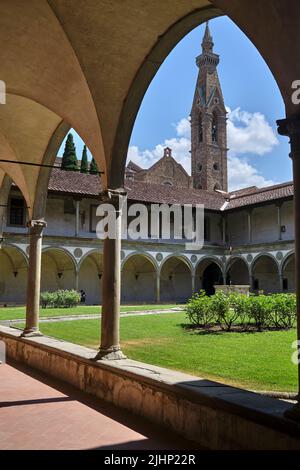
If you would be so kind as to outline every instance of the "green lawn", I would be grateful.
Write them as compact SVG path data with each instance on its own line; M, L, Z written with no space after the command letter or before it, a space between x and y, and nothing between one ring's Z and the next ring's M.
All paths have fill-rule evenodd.
M297 367L291 363L292 343L296 337L295 329L288 331L271 331L259 333L201 333L181 328L181 324L186 322L185 313L169 313L161 315L153 315L138 317L121 317L121 338L123 351L131 358L144 362L187 372L192 374L222 381L231 384L259 390L297 391ZM78 320L70 322L42 323L40 328L44 334L94 348L98 348L100 327L100 320Z
M40 317L46 317L74 315L98 314L101 310L101 306L89 306L81 305L74 308L49 308L40 310ZM2 307L0 310L0 321L3 320L20 319L25 318L25 307ZM126 312L148 310L167 310L171 308L178 307L178 305L172 304L163 304L159 305L153 304L148 305L139 305L121 306L121 312Z

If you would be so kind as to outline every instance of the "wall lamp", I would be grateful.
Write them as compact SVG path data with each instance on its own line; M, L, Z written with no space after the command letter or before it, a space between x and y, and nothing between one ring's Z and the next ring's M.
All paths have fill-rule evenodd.
M62 272L58 272L57 274L59 279L61 279L61 278L63 274Z
M17 277L18 273L18 271L13 271L13 274L15 278Z
M98 273L98 277L101 281L102 277L102 273Z

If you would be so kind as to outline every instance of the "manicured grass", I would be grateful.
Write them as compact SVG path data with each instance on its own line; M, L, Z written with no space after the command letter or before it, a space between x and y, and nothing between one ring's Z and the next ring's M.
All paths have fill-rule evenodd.
M185 313L168 313L166 314L121 318L121 337L123 351L131 358L144 362L187 372L192 374L225 382L231 384L258 390L297 391L297 367L291 363L292 343L296 337L296 330L282 331L272 331L249 333L204 333L182 328L181 324L186 322ZM77 320L71 322L41 323L41 329L44 334L97 349L99 345L100 320Z
M40 310L40 316L43 317L65 316L72 315L77 315L98 314L101 310L101 306L89 306L82 305L72 308L49 308ZM153 304L148 305L139 305L121 306L121 312L127 312L149 310L167 310L171 308L178 307L178 305L172 304L163 304L159 305ZM25 318L25 307L2 307L0 310L0 321L3 320L20 319Z

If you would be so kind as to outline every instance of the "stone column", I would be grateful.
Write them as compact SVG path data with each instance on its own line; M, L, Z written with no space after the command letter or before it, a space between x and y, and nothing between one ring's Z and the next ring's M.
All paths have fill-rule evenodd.
M122 211L122 204L126 195L125 190L108 190L100 195L103 203L110 204L114 209L115 220L113 233L110 238L105 238L103 245L103 265L102 288L102 304L101 327L101 342L100 349L95 359L97 360L101 359L114 360L125 358L120 347L119 327L120 319L120 306L121 284L121 251Z
M75 199L76 212L75 213L75 236L77 237L79 236L80 218L80 199Z
M43 230L46 225L45 220L32 220L28 223L30 240L29 251L29 264L28 268L27 291L26 314L26 321L25 328L21 336L36 336L41 334L39 331L39 319L40 297L41 266L42 238Z
M75 270L75 290L78 291L79 291L79 273L77 267Z
M252 243L252 209L248 209L250 210L247 210L248 224L248 242L251 243Z
M192 296L195 292L195 274L193 271L191 274L192 293Z
M279 134L291 137L290 138L291 151L290 155L293 163L294 199L294 212L295 234L295 270L296 268L295 277L296 286L297 308L297 329L298 351L298 357L300 360L300 216L299 218L300 210L300 115L298 115L293 117L277 121ZM286 414L289 418L300 421L300 365L298 359L298 397L297 404L292 407Z
M283 275L282 271L280 271L279 276L280 292L283 292Z
M282 205L283 204L279 203L277 205L276 203L277 214L277 218L278 236L278 241L281 241L282 239L282 235L281 228L282 224L281 219L281 209Z
M226 225L227 221L226 218L227 220L225 213L222 218L222 239L223 245L226 245Z
M157 271L156 278L156 301L158 305L160 302L160 271Z
M5 223L6 206L2 205L0 205L0 248L1 250L1 246L4 240L3 231L4 231Z

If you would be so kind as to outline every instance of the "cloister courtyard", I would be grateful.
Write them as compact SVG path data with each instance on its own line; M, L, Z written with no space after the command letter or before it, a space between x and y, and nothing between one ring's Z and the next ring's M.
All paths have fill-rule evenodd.
M298 0L48 0L2 0L0 15L1 66L0 77L0 450L30 450L85 449L110 451L165 451L167 456L182 450L202 463L201 450L300 450L300 80L299 43L300 5Z
M269 392L284 392L281 397L295 398L297 387L297 376L295 368L290 359L292 352L291 345L296 338L295 328L276 331L250 332L213 332L191 329L185 311L185 305L153 305L122 306L120 323L123 351L130 358L149 364L165 367L248 389ZM41 331L44 335L95 349L95 354L99 346L100 319L99 314L100 306L80 306L70 309L41 309ZM24 306L17 308L0 308L0 323L23 329L25 312ZM79 318L85 316L84 320Z

